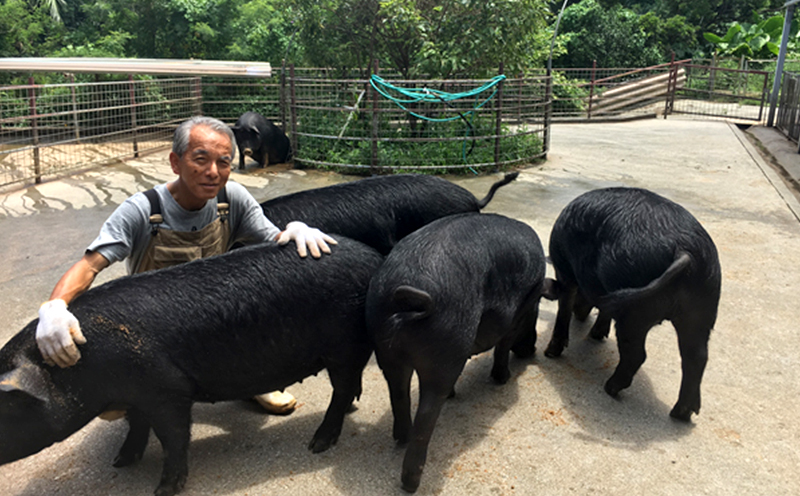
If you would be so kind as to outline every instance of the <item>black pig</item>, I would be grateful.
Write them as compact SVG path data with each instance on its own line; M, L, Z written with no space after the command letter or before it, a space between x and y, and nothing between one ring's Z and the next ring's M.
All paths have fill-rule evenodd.
M605 384L605 391L613 397L631 384L633 377L645 360L645 340L649 329L666 319L671 321L678 335L683 375L678 401L670 412L672 417L686 421L701 409L700 386L708 355L707 344L716 320L721 284L721 272L716 249L711 238L695 218L681 206L650 191L634 188L609 188L587 192L574 200L560 213L551 233L549 252L556 274L559 305L553 335L545 354L550 357L558 357L568 343L571 312L581 319L585 319L592 307L599 307L598 319L591 332L592 338L601 339L608 335L611 318L615 319L620 361L613 375Z
M281 129L263 116L254 112L246 112L240 116L235 125L231 127L236 139L240 155L239 160L239 169L245 169L245 156L251 157L262 167L272 164L288 162L291 157L291 142Z
M398 241L417 229L441 217L458 213L478 212L490 202L498 188L511 182L518 176L518 172L511 172L493 184L485 198L479 200L467 190L444 179L434 176L409 174L372 177L277 197L261 204L264 213L279 229L284 229L288 222L300 220L325 232L336 232L369 245L385 256Z
M258 245L162 270L120 278L85 292L70 305L70 311L80 320L87 343L81 346L82 358L75 366L63 369L45 366L35 342L36 319L19 332L0 352L0 465L35 453L73 434L103 411L125 409L131 427L114 465L125 466L142 458L151 426L164 448L165 458L157 495L171 495L181 490L186 480L192 403L242 399L286 387L327 367L333 389L330 405L308 448L317 453L337 442L346 412L361 390L361 374L373 350L364 325L364 302L370 278L383 259L374 249L340 236L332 255L315 260L299 258L293 250L271 245Z
M494 347L494 363L491 374L495 382L502 384L509 380L509 350L522 357L534 355L539 302L545 288L545 259L540 241L533 229L523 223L500 215L467 213L443 218L426 225L402 240L395 246L373 278L367 296L366 314L368 331L374 342L377 360L388 383L394 419L393 436L401 445L411 441L404 458L401 480L405 491L414 492L418 487L426 459L428 444L441 409L470 356ZM419 407L412 427L409 392L411 376L415 370L419 380Z

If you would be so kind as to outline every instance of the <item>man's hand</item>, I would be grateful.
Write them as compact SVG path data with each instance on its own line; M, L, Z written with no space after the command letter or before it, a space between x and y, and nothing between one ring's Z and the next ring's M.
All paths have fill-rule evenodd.
M335 239L325 234L318 229L309 227L304 222L294 221L287 224L286 229L279 234L276 240L279 245L286 245L289 241L294 240L297 246L297 250L300 257L307 257L307 249L314 258L319 258L323 252L328 254L331 252L329 244L336 245L337 243Z
M38 347L46 363L51 366L56 365L63 368L74 365L80 358L80 352L75 344L86 344L86 340L81 331L79 323L72 313L68 311L66 302L61 299L53 299L42 304L39 310L39 320L36 331L36 339Z

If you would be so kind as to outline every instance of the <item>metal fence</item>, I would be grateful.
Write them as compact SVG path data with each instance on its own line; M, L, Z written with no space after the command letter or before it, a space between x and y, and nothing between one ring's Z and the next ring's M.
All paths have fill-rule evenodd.
M32 84L0 87L0 186L21 183L40 182L44 176L58 175L163 148L171 143L172 134L177 124L200 111L201 94L200 77L146 80L129 80L92 83L71 83L42 85Z
M553 122L621 120L650 117L664 113L667 93L670 89L669 83L671 64L663 64L644 68L569 68L553 70L553 97L552 108ZM682 78L678 84L684 84Z
M766 119L765 105L769 96L771 75L768 71L734 69L692 64L681 64L681 68L686 72L686 83L677 89L669 113L701 116L705 118L720 118L760 123Z
M800 74L784 71L781 86L779 107L775 126L788 137L796 142L800 139Z
M473 92L485 84L486 80L467 80L333 79L324 74L297 75L293 71L288 78L290 115L288 119L294 150L294 160L306 166L354 171L411 170L445 171L495 169L543 156L546 152L546 77L505 79L479 93ZM408 92L421 93L427 91L439 97L420 100L408 97Z
M745 70L717 65L698 65L687 59L645 68L622 68L556 69L553 73L553 122L621 120L678 114L706 119L728 119L759 123L767 119L764 110L770 87L771 73L761 70L749 69Z
M392 170L465 171L492 170L544 156L548 150L548 135L550 122L620 120L673 114L763 122L770 72L738 69L717 61L714 67L680 61L646 68L555 69L549 79L542 71L506 79L485 92L472 94L486 80L403 80L394 73L380 74L394 89L380 94L363 74L308 68L284 68L270 78L222 77L189 77L167 78L84 75L81 79L117 78L113 81L48 84L29 84L0 87L0 186L38 182L42 179L169 146L175 126L190 116L203 113L233 124L244 111L257 111L283 127L292 140L295 162L300 166L337 169L348 172L376 172ZM399 90L420 91L424 88L445 95L470 95L446 101L404 102ZM781 99L781 116L796 111L790 100ZM796 134L796 123L787 125Z

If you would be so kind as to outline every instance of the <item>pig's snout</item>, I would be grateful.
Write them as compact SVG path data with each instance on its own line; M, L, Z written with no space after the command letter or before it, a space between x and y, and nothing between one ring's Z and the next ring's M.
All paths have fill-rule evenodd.
M246 148L242 151L245 156L252 157L253 155L253 150L250 148Z

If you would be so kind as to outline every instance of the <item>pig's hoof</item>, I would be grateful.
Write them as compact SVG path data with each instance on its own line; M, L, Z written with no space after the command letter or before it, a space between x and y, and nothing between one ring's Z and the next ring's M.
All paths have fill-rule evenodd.
M671 417L677 420L685 422L689 422L691 420L691 416L693 412L699 415L699 407L695 408L690 407L678 404L676 404L670 413Z
M615 381L613 377L605 383L604 389L606 393L615 398L618 398L619 392L627 387L619 384Z
M402 485L402 489L408 493L412 493L416 492L420 484L421 478L421 472L419 473L404 473L401 479Z
M501 368L501 370L493 370L491 375L495 383L499 385L502 385L507 383L511 376L510 370L506 367L507 368Z
M564 346L558 343L551 341L548 346L544 353L546 357L551 358L555 358L560 357L563 351Z
M131 453L120 451L113 463L113 466L117 468L127 467L141 460L143 453Z
M519 346L513 346L511 350L516 357L523 359L531 357L535 354L535 345L531 346L523 346L517 345Z
M608 335L610 329L607 329L592 327L589 334L591 338L595 340L600 341L604 340Z
M317 437L315 436L309 444L307 448L313 452L311 453L319 453L328 450L331 446L335 445L338 439L338 435L330 437Z
M158 488L154 491L155 496L173 496L178 493L182 490L185 483L185 477L181 478L183 479L173 483L164 483L160 484Z

